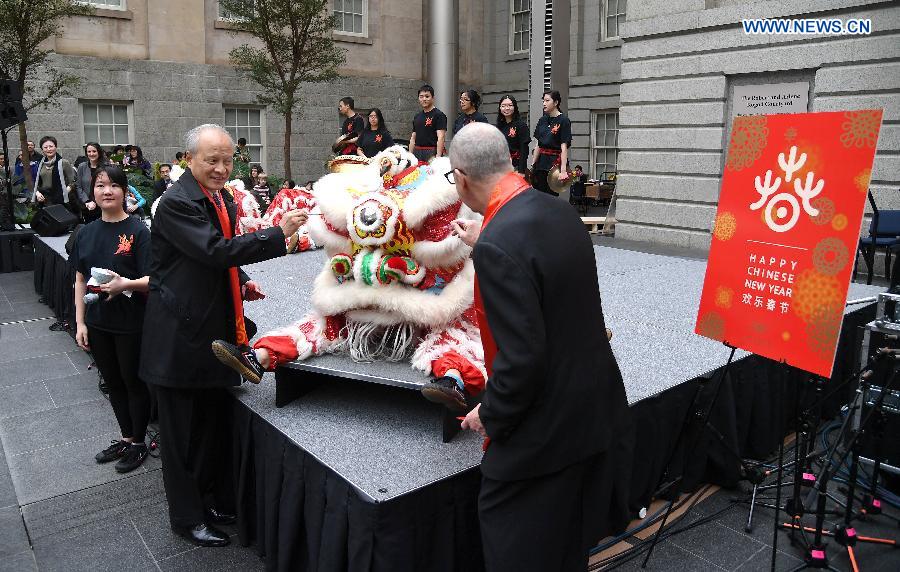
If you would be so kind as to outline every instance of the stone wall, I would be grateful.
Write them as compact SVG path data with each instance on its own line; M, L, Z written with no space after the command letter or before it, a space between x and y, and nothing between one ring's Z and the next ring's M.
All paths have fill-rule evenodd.
M143 148L145 156L152 161L171 160L183 146L183 137L187 130L202 123L223 123L224 107L234 105L256 105L257 88L228 66L137 60L119 60L80 56L53 55L50 64L81 78L82 82L73 97L62 97L56 109L31 111L27 125L30 139L37 141L43 135L56 135L62 155L71 159L82 153L83 138L82 115L79 102L84 100L123 102L131 105L133 142ZM416 91L422 80L385 77L348 77L326 84L313 84L302 87L304 104L293 120L292 149L293 179L302 181L320 176L340 127L336 104L342 96L353 96L361 113L372 107L380 107L394 136L405 139L409 137L413 115L419 110ZM265 113L264 168L275 175L284 172L283 144L285 123L280 115L267 109Z
M884 108L884 120L870 186L881 208L900 208L900 90L900 4L877 0L764 1L750 2L680 0L672 2L652 0L628 14L622 56L619 175L616 237L707 249L717 203L729 119L727 107L729 83L753 73L759 83L777 83L790 74L802 73L812 77L810 107L812 111ZM873 33L869 36L744 35L740 19L753 18L872 18Z

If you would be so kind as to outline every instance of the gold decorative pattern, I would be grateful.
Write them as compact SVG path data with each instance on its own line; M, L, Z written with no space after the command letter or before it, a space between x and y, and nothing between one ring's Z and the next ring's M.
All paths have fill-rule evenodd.
M837 231L842 231L847 227L848 221L846 215L842 214L837 214L833 217L832 224L832 228Z
M714 223L713 232L714 237L722 241L726 241L732 238L735 234L737 222L735 216L731 213L726 211L719 214L717 216Z
M840 330L843 316L842 306L837 304L829 304L820 307L814 312L806 326L807 344L820 358L827 359L832 357Z
M825 275L814 269L803 270L796 278L793 291L791 308L804 322L808 322L820 307L841 303L841 291L840 282L836 277Z
M734 294L732 289L725 286L720 286L716 288L715 305L720 308L726 309L731 308Z
M813 223L820 226L827 224L832 221L835 213L835 206L833 201L829 198L820 196L811 201L811 205L816 209L817 209L819 214L814 217L810 217Z
M850 257L848 249L842 241L834 237L827 237L818 242L813 251L813 264L816 270L826 275L831 276L837 275L847 266Z
M877 136L881 120L881 112L868 110L866 111L851 111L844 114L845 120L842 124L843 133L840 137L841 142L845 148L855 147L860 148L864 147L874 148L877 142Z
M710 311L703 315L698 322L698 332L705 337L721 341L724 340L725 330L725 321L723 317L715 311Z
M871 169L865 169L854 177L853 181L858 191L862 193L866 193L868 189L871 177Z
M762 154L763 150L766 146L769 133L766 116L744 116L735 118L733 126L726 164L727 168L734 171L739 171L752 165Z

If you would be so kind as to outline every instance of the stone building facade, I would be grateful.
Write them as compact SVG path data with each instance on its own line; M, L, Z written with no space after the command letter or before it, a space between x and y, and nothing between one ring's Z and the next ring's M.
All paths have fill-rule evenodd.
M236 29L233 22L221 16L218 0L89 0L96 8L94 16L73 18L65 23L63 32L46 46L55 52L49 64L83 79L72 96L60 98L56 108L31 111L27 125L30 139L36 140L46 133L58 137L62 156L73 158L82 153L82 145L98 136L104 146L121 143L140 144L149 160L171 160L182 149L184 132L199 123L214 122L248 134L265 169L274 174L284 173L284 122L281 116L257 103L258 88L229 66L228 53L234 47L254 40ZM341 71L342 78L331 83L306 85L302 87L303 106L293 119L291 159L294 179L301 181L321 175L340 125L336 104L342 96L353 96L360 112L379 106L395 138L408 139L413 116L418 109L417 89L426 78L423 23L426 17L424 2L399 0L349 0L330 5L349 14L348 32L336 30L333 38L347 51L346 64ZM481 79L480 55L465 47L460 54L460 83L479 86ZM480 48L481 24L475 0L460 0L461 25L461 29L478 38L474 48ZM353 27L363 20L362 30Z

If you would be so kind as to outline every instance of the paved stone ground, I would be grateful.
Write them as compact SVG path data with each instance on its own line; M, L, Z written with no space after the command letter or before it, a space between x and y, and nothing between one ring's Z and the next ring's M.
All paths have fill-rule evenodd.
M37 301L31 272L0 274L0 328L0 571L60 570L65 572L108 570L136 572L147 570L260 570L265 567L253 550L234 545L224 549L200 549L173 535L169 528L159 460L152 457L142 468L125 476L117 474L111 465L96 465L92 456L118 435L110 405L98 390L96 373L88 368L90 360L66 333L49 331L53 318L18 324L22 320L51 317L50 309ZM732 505L731 498L747 496L736 491L720 491L685 513L675 526L685 525L726 508L716 520L667 539L657 549L650 567L656 570L767 570L771 548L771 512L761 509L754 533L745 533L746 504ZM862 570L900 570L900 551L867 544L857 551ZM861 534L899 537L895 510L892 517L882 516L858 527ZM789 546L785 535L780 539L779 570L788 570L799 564L800 550ZM843 571L849 568L846 556L832 547L833 564ZM654 249L654 253L695 257L703 254L677 249ZM596 243L606 246L647 248L598 237ZM641 560L632 560L618 569L637 570Z

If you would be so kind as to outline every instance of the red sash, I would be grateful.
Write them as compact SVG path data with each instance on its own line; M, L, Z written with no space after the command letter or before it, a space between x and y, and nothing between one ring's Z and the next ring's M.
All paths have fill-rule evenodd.
M249 340L247 336L243 313L241 290L237 266L228 268L229 276L229 285L235 314L236 342L239 345L247 345ZM209 192L201 186L200 188L213 205L217 213L223 235L227 239L233 239L233 232L227 210L220 194L217 202Z
M482 232L501 208L512 199L530 187L529 183L518 172L511 172L503 177L493 191L486 209L482 227ZM497 352L497 347L489 329L478 281L476 274L475 282L474 305L478 324L480 329L485 361L485 367L489 377L492 373L492 364Z

